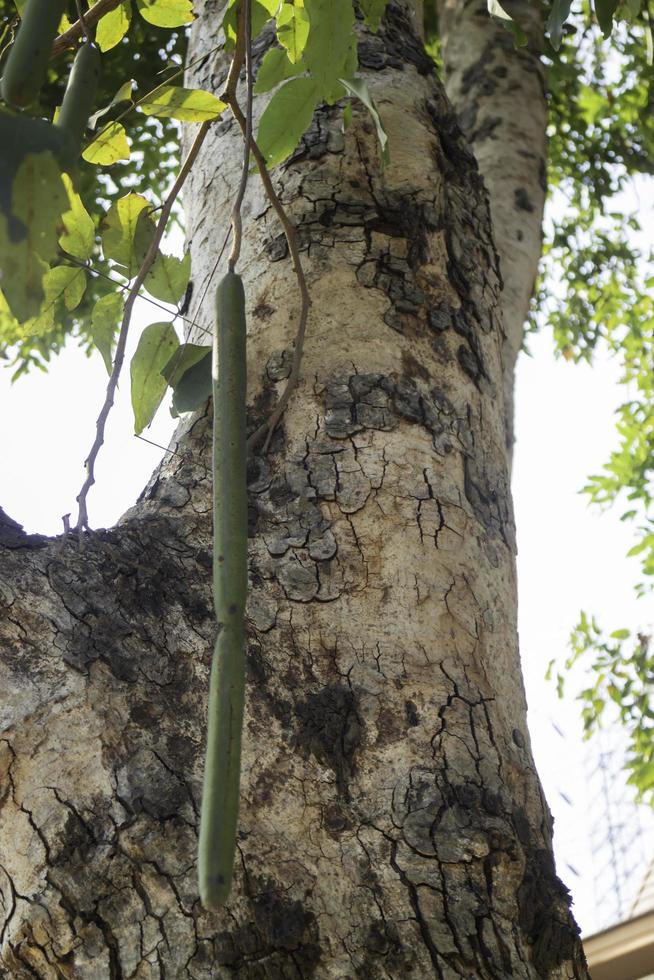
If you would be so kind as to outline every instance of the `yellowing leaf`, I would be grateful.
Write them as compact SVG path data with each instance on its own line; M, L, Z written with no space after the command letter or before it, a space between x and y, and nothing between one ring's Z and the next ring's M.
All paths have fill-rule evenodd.
M253 39L257 37L266 23L270 20L273 13L272 8L276 10L279 6L279 0L273 4L272 0L251 0L251 35ZM222 24L227 41L226 50L233 50L236 33L236 9L235 0L229 0L225 12Z
M143 248L142 243L136 243L137 227L141 213L148 206L148 202L141 194L129 193L112 205L101 225L103 251L106 258L111 259L124 267L124 274L131 279L141 266Z
M126 136L124 127L119 122L110 122L86 148L82 154L83 159L92 164L110 165L121 160L130 160L130 148Z
M91 315L91 334L95 345L103 357L107 373L111 375L112 365L112 352L113 342L123 315L123 296L118 293L109 293L96 302Z
M179 86L162 86L156 90L154 95L139 102L138 107L147 115L152 115L162 118L173 118L187 122L200 122L217 119L227 106L212 93L199 89L190 89Z
M297 146L301 137L311 124L314 109L318 100L318 94L313 78L297 78L289 81L275 93L262 115L259 125L257 141L269 167L273 167L287 158Z
M64 251L82 261L86 261L92 254L95 238L95 228L93 220L86 210L79 195L75 191L70 177L64 173L63 180L67 192L70 208L61 215L64 230L59 239L59 244Z
M159 27L170 28L177 27L193 21L194 17L191 0L137 0L137 6L141 15L147 22Z
M131 380L131 397L135 423L135 433L139 434L150 423L166 392L167 383L161 372L179 345L177 335L171 323L162 322L152 324L145 328L141 336L130 366Z
M129 29L132 12L131 0L124 0L116 8L101 18L96 27L96 43L102 52L107 51L116 46L122 39Z
M309 34L309 18L303 7L294 5L290 3L284 3L278 13L276 20L278 40L287 51L289 60L294 64L300 60Z

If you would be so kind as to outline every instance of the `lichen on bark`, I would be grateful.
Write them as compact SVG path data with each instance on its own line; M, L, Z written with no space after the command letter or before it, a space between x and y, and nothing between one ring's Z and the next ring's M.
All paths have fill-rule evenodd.
M3 969L9 977L142 978L405 977L586 977L581 946L552 860L550 820L531 759L517 646L513 523L505 446L499 276L484 185L440 85L429 69L406 6L395 1L377 38L362 35L363 65L390 134L393 162L381 173L373 130L362 108L344 135L336 108L322 107L293 159L274 176L299 230L313 301L302 380L267 455L254 455L249 464L250 582L243 785L235 888L224 911L208 914L197 900L195 858L206 689L214 629L210 597L209 421L206 410L187 422L177 435L176 453L155 473L138 503L115 528L95 534L81 557L72 543L29 538L5 523L0 591L5 610L0 625L4 690L0 830ZM287 372L297 310L292 272L272 213L256 185L246 198L244 255L249 321L249 424L254 429L265 417ZM235 128L222 124L207 141L187 197L196 294L200 297L224 233L241 153ZM196 52L210 43L217 10L207 2L191 38ZM193 81L217 88L221 65L198 64ZM210 327L208 306L190 311L201 327Z

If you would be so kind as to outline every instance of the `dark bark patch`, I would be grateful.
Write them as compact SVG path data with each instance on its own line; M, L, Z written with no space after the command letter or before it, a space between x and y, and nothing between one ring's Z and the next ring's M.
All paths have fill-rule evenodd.
M333 439L343 439L363 429L393 430L401 419L422 425L432 434L434 449L441 455L451 451L456 440L466 449L470 440L468 422L457 417L452 403L437 387L427 389L412 377L398 379L377 374L360 374L345 378L339 378L328 384L326 391L325 430Z
M492 536L499 537L511 548L515 548L515 531L510 503L509 492L505 474L497 470L487 458L466 456L464 463L464 488L466 497L479 521Z
M265 252L271 262L276 262L285 259L288 254L288 245L284 234L280 233L264 245Z
M514 192L514 200L516 209L525 211L532 214L535 210L535 207L528 195L527 191L523 188L517 188Z
M346 810L337 803L324 806L322 813L322 819L323 825L327 833L334 839L338 839L343 832L352 828L352 822Z
M251 900L251 921L215 935L215 963L231 969L234 975L249 980L279 980L283 978L300 976L308 978L314 976L321 957L319 929L315 915L298 900L291 899L276 882L268 880L260 884L260 893ZM294 968L288 965L294 963Z
M411 700L407 700L405 703L405 715L407 727L416 727L419 723L419 714L415 703Z
M402 70L408 65L413 65L420 75L431 75L434 70L434 63L427 54L422 43L414 32L412 23L405 9L397 4L388 4L380 28L376 34L366 32L361 38L358 45L359 66L374 71L379 71L390 68Z
M355 753L363 738L364 727L357 710L358 699L353 691L344 685L332 684L296 703L295 711L298 722L298 728L295 738L297 747L303 752L316 758L318 762L331 768L335 775L341 792L346 789L353 766Z
M579 941L579 931L568 912L570 897L568 890L556 876L552 854L546 849L529 848L527 852L527 861L522 881L517 892L519 925L532 947L532 956L535 968L539 976L549 976L564 962L578 959Z
M188 799L188 794L178 777L166 767L158 756L151 749L141 748L117 771L117 794L121 801L134 813L145 812L157 819L165 819L176 815Z
M50 542L45 536L37 534L28 534L24 531L23 526L11 518L0 507L0 547L4 547L9 549L26 548L41 548L46 546Z
M292 351L285 349L279 351L275 351L270 357L266 366L266 372L268 377L271 381L278 382L288 378L291 372L292 362Z

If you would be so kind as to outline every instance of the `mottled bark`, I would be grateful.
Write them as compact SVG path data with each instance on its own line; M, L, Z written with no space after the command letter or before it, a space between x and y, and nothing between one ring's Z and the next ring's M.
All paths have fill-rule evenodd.
M0 525L3 711L0 876L2 962L7 977L142 978L566 978L587 976L566 890L554 875L550 820L531 759L517 647L513 526L504 439L499 281L485 192L473 159L401 4L394 2L379 37L362 37L361 61L391 136L392 164L381 174L373 129L362 107L343 136L337 108L321 108L295 157L275 177L299 229L313 303L301 385L267 456L252 459L249 471L251 593L248 608L248 678L242 802L235 889L224 912L207 914L196 900L195 857L206 690L214 627L210 596L209 420L203 412L178 433L177 453L158 470L136 506L115 529L97 534L81 557L73 544L26 537L8 522ZM286 376L298 306L290 263L272 212L254 181L247 198L243 270L248 294L251 427L264 418ZM206 143L188 195L196 297L200 296L224 236L238 162L238 134L226 120ZM213 43L217 11L209 2L192 38L196 54ZM219 90L225 65L199 65L193 80ZM192 312L203 330L211 325L211 298Z
M490 196L493 236L499 253L502 281L502 316L505 335L503 350L507 448L510 456L513 448L514 366L522 344L524 326L534 288L542 244L542 222L546 188L546 131L547 113L543 67L539 55L543 32L541 7L523 0L509 0L503 5L512 12L530 39L528 47L515 48L512 33L488 15L486 0L439 0L439 32L447 93L472 148Z

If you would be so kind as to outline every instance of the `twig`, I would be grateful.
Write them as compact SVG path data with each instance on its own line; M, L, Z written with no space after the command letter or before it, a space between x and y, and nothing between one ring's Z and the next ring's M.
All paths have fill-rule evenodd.
M84 33L88 37L83 22L92 30L103 16L119 6L122 0L99 0L83 16L54 40L50 56L51 60L59 56L67 49L76 47L77 43Z
M251 56L251 3L247 0L241 4L240 15L239 36L242 36L246 71L246 127L244 135L243 161L240 182L232 210L231 221L233 236L232 246L228 262L228 271L233 272L240 256L242 237L242 224L241 209L247 184L249 168L250 152L250 143L252 135L253 82ZM236 99L236 88L237 76L231 70L228 85L230 97Z
M79 20L86 43L91 43L95 37L95 25L89 25L83 6L83 0L76 0L76 7Z
M211 122L205 122L201 126L182 166L175 182L164 204L152 239L137 275L129 291L125 305L111 374L107 387L104 403L96 423L96 436L90 452L85 462L87 474L86 479L77 498L79 509L76 528L81 545L83 531L89 529L88 521L87 502L88 492L95 481L94 470L98 454L104 442L104 433L107 419L112 406L123 363L128 332L133 306L139 291L153 263L174 203L194 163L210 127Z
M272 435L285 410L294 389L298 383L310 303L310 297L300 257L298 236L295 227L289 218L275 190L263 156L253 136L250 136L250 147L258 168L266 193L282 225L293 263L301 298L300 318L296 335L291 371L284 391L269 418L251 434L248 440L248 450L252 450L266 433L263 451L267 452ZM247 132L247 122L243 114L234 91L226 90L222 98L231 108L244 136Z

